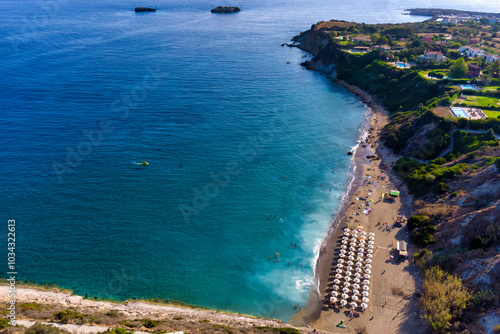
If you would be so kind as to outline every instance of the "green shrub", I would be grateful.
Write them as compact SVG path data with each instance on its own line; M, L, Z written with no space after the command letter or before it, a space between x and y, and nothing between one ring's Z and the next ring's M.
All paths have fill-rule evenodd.
M109 328L105 331L97 333L100 334L133 334L134 332L126 330L127 329L119 328L112 328L114 329Z
M150 329L155 327L161 324L161 321L147 319L143 319L142 321L144 326L145 327Z
M447 192L448 188L448 186L443 182L441 182L437 184L434 189L434 192L438 194L443 194Z
M409 217L407 225L408 229L411 230L429 225L433 222L431 220L428 216L422 215L414 215L410 217Z
M497 324L494 328L494 333L496 334L500 333L500 323L498 326Z
M55 327L48 325L42 324L37 322L25 331L25 334L57 334L62 333L60 332L62 331Z
M43 306L39 304L35 303L21 303L20 305L19 303L18 310L21 311L31 310L35 310L39 311L42 310Z
M204 320L199 320L199 323L210 323L210 321L206 319L202 319Z
M177 316L172 319L174 320L184 320L184 318L179 316Z
M232 334L234 332L227 326L222 325L214 324L213 327L215 329L220 328L225 329L228 334Z
M451 199L459 195L459 193L458 192L454 192L450 194L449 198Z
M55 319L64 323L70 322L72 320L82 320L86 316L83 314L81 314L73 310L69 309L54 314Z
M0 319L0 329L3 329L10 326L9 321L8 319L2 319L4 318Z

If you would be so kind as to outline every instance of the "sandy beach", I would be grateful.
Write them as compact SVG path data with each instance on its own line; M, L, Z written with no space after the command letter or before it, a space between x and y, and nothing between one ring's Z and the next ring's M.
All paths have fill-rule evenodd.
M390 153L380 142L379 133L388 121L388 113L369 95L357 88L339 80L334 81L360 97L370 108L370 130L366 142L362 143L354 155L355 163L355 180L348 195L349 199L333 221L331 230L325 241L318 260L316 274L319 281L319 292L312 292L308 305L292 318L291 323L298 325L308 325L314 328L334 333L425 333L425 327L418 313L418 299L414 294L421 283L417 272L411 261L414 249L409 246L409 260L399 263L390 257L391 251L398 241L408 241L407 231L404 223L402 228L395 227L394 223L398 215L411 216L412 199L402 181L392 173L392 166L399 157ZM373 258L369 301L367 309L354 317L350 316L351 308L330 307L328 302L332 288L339 251L341 235L345 228L375 233L375 250ZM397 202L390 202L381 197L390 190L396 190L402 192ZM364 214L365 204L359 197L365 197L374 201L370 203L371 213ZM347 328L335 327L342 319ZM385 222L389 225L391 229L386 229ZM379 178L383 174L384 179Z

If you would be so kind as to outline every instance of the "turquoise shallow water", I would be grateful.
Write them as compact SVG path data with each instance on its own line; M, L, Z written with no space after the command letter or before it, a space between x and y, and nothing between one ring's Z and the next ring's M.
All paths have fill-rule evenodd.
M135 2L104 1L90 5L71 0L42 2L26 1L21 8L13 1L0 1L0 59L3 65L0 95L0 183L3 195L0 217L17 221L17 262L19 279L56 283L83 295L122 299L154 297L184 301L191 304L288 320L294 313L293 305L306 303L313 281L314 258L345 188L351 161L345 152L355 145L367 109L357 99L322 76L299 67L306 55L299 50L279 46L317 21L333 18L372 22L400 22L418 18L399 15L407 3L385 2L341 2L334 6L323 1L234 3L244 9L236 15L213 15L208 11L217 4L211 2L177 1L140 3L159 8L157 13L134 14ZM147 167L139 163L146 160L150 163Z

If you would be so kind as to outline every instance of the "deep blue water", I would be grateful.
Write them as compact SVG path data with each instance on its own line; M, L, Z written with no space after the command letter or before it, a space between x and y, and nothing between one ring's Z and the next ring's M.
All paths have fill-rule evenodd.
M423 18L400 15L405 7L424 6L418 1L260 1L118 1L110 0L86 3L74 0L0 1L0 60L3 68L0 83L0 184L2 192L1 221L17 220L16 247L18 279L51 282L73 290L78 294L120 299L156 297L183 301L191 304L288 320L294 313L293 305L306 303L313 281L313 261L346 186L351 161L345 152L355 145L367 109L358 99L319 74L302 69L303 51L279 46L318 20L340 19L364 22L401 22ZM442 7L499 11L499 5L480 2L442 1ZM243 11L234 15L214 15L208 11L219 4L240 6ZM159 12L136 14L132 9L139 5L157 7ZM279 262L274 263L275 253L280 253ZM5 250L5 237L0 244Z

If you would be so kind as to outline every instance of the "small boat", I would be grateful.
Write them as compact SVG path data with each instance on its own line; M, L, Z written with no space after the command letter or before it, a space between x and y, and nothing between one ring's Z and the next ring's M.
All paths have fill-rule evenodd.
M146 165L146 166L150 164L146 161L144 161L143 160L142 165Z

